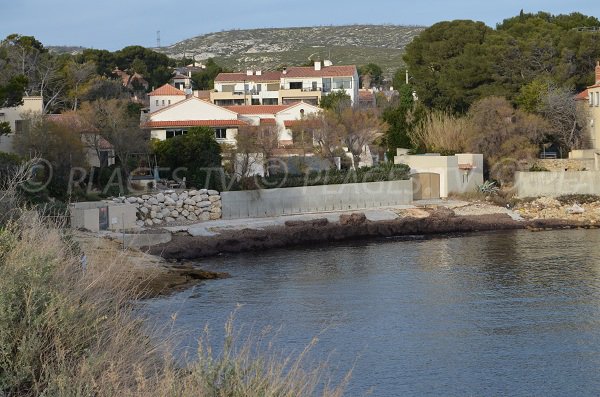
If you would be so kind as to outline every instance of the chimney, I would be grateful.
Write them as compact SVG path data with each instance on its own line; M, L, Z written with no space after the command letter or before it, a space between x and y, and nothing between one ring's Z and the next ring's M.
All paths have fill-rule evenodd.
M328 67L333 65L332 61L328 60L325 60L324 63L324 67Z
M253 71L251 70L247 70L246 73L247 76L251 76L253 75Z
M188 70L188 77L190 77L191 79L192 75L192 71L190 70Z
M600 83L600 61L597 61L597 64L595 68L595 83Z
M315 61L314 63L314 67L315 71L317 71L321 70L321 61Z
M287 68L284 67L282 73L282 74L286 75L284 74L287 74Z
M256 76L260 76L262 75L262 71L260 70L256 70L255 73Z

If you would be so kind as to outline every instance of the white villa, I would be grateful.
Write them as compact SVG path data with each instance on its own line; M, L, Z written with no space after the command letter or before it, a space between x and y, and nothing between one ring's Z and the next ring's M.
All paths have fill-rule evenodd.
M246 125L277 125L280 145L285 146L292 143L291 122L299 119L306 115L319 112L319 107L303 102L296 102L285 105L246 105L220 106L191 95L187 95L173 86L166 85L150 93L151 105L151 111L147 114L142 126L150 131L151 138L163 140L186 133L189 128L199 126L213 127L215 133L215 137L219 143L235 144L235 140L239 127ZM165 106L161 106L164 100ZM182 96L175 91L181 92Z
M0 108L0 122L8 122L12 132L5 136L0 137L0 151L5 152L13 152L13 143L14 135L22 131L24 127L24 116L31 114L42 114L43 110L43 98L40 96L24 96L22 105L10 108Z
M248 70L244 73L220 73L215 79L214 89L210 94L210 101L215 104L224 106L239 105L285 105L301 101L314 105L318 105L322 97L336 91L345 91L350 97L353 104L357 104L359 96L359 81L357 69L355 65L335 66L328 60L322 62L317 60L312 67L291 67L278 71L264 72L260 70Z

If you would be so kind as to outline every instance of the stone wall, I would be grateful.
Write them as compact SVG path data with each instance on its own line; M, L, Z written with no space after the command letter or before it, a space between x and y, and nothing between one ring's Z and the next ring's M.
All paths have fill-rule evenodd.
M535 166L542 167L550 171L579 171L594 170L594 159L592 158L590 159L540 159L535 162Z
M221 218L221 197L218 191L202 189L196 190L183 191L178 193L172 190L150 195L135 196L129 197L120 197L112 200L117 203L128 203L134 205L137 210L137 226L149 226L173 223L178 222L201 221L216 220Z

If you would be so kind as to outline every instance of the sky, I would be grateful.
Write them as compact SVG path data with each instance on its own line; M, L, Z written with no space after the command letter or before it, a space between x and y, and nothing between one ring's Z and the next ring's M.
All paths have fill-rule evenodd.
M429 26L440 21L458 19L468 19L482 21L492 28L505 19L519 14L521 8L526 12L546 11L555 14L578 12L600 18L600 0L495 0L308 0L296 1L274 0L193 0L185 1L159 0L105 0L100 2L85 0L4 0L0 10L0 39L12 33L33 36L46 46L57 45L70 45L114 51L129 45L156 46L159 30L162 47L202 34L232 29L357 24L388 24Z

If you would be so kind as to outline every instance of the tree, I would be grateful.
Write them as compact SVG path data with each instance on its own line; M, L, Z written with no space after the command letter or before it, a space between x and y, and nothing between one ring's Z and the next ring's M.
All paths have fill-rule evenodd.
M91 86L91 80L95 73L95 65L91 62L87 62L83 64L79 64L70 59L65 66L64 73L68 83L67 97L72 104L71 106L72 110L78 110L80 98L84 96Z
M189 130L187 134L181 135L162 141L152 141L152 150L157 157L159 166L170 168L172 171L182 167L184 171L179 175L186 177L191 185L200 188L214 188L218 190L222 189L216 170L221 168L222 159L221 154L221 148L216 140L213 129L206 127L194 127Z
M402 84L398 86L399 96L390 103L385 106L382 113L382 118L388 125L382 140L382 144L386 147L388 159L393 159L398 148L413 148L413 142L411 139L411 132L418 126L422 119L424 114L424 108L419 102L415 103L412 94L412 89L410 85Z
M232 161L234 165L233 170L236 177L249 177L253 169L260 164L261 168L269 175L268 161L273 157L274 151L279 145L279 133L276 125L260 125L258 126L243 126L238 129L235 148L231 151Z
M326 95L322 96L319 104L321 108L334 111L334 112L339 114L345 109L352 105L351 98L345 91L334 91Z
M374 143L378 138L382 137L388 125L379 117L379 115L376 110L370 109L361 110L352 108L346 108L339 116L330 113L326 113L325 117L336 117L338 121L337 126L337 133L340 138L342 146L346 146L353 156L355 169L360 162L360 157L366 145Z
M374 86L381 86L383 83L383 72L380 66L374 63L367 63L369 64L359 67L358 72L362 84L362 88L370 88Z
M459 20L448 22L440 22L425 30L406 47L404 58L412 77L419 98L426 106L444 110L449 109L459 112L463 112L467 110L470 104L483 96L482 87L492 83L491 62L485 43L487 36L495 34L493 30L482 23L465 20Z
M15 135L15 148L17 153L24 158L39 157L46 161L50 168L44 167L38 178L45 180L49 178L47 189L52 197L64 199L68 196L71 172L74 167L87 167L85 152L78 129L68 123L52 121L42 116L37 116L29 120L29 127L22 133Z
M134 155L147 153L148 149L148 145L147 134L140 128L139 121L139 114L134 114L129 109L130 102L125 100L112 99L108 100L101 99L90 103L84 110L84 113L88 124L102 137L111 144L117 160L125 179L128 178L131 168L135 166L134 161Z
M215 63L215 62L211 57L206 61L204 70L198 72L192 73L192 79L193 89L200 90L206 90L214 88L214 80L218 74L224 71L222 67Z
M514 109L508 100L498 97L489 97L480 100L473 104L468 114L471 124L473 140L471 146L472 150L477 153L482 153L487 164L487 169L490 176L504 183L511 182L514 172L527 166L528 162L539 153L541 144L545 141L548 125L540 116L530 114Z

